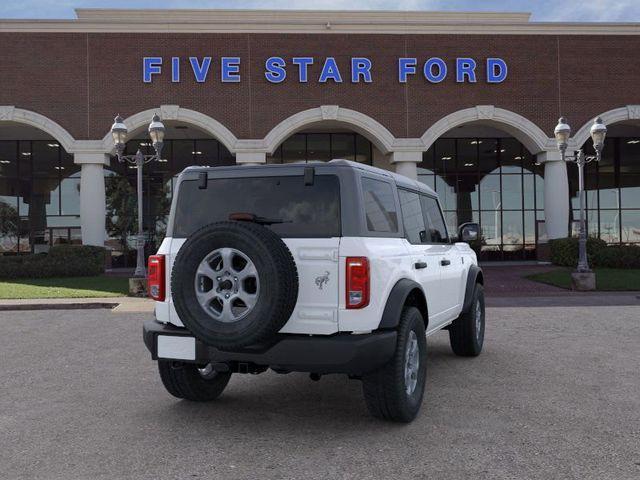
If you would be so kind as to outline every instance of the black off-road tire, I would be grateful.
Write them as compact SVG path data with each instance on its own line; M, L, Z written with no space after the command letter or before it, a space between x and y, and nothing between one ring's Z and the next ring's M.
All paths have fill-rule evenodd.
M481 352L483 347L485 327L485 303L483 286L477 282L474 289L471 305L468 311L461 314L449 327L449 334L451 347L455 355L469 357L478 356ZM476 315L480 313L480 321L476 323Z
M405 307L402 312L398 330L397 344L395 353L391 361L377 371L363 376L363 391L367 407L372 416L386 420L407 423L413 420L419 411L422 404L426 380L426 356L427 348L423 316L416 307ZM407 393L405 378L405 365L408 340L412 331L417 336L419 365L415 389L411 394Z
M215 399L221 395L228 383L231 376L230 372L223 373L214 371L205 376L201 374L196 365L166 360L159 360L158 365L160 376L164 386L169 393L177 398L201 402L210 401Z
M293 256L283 241L272 231L260 225L247 222L217 222L202 228L193 234L181 248L175 260L172 271L171 284L173 302L179 317L187 328L204 343L221 349L230 350L240 349L249 346L268 344L289 319L297 301L298 291L298 274ZM213 251L220 248L234 248L247 255L255 266L258 273L260 284L257 301L250 312L242 318L233 322L218 321L207 313L197 300L195 286L196 271L201 261Z

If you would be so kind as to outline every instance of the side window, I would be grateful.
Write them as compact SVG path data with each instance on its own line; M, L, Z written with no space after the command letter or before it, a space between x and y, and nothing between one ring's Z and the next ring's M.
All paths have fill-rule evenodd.
M420 196L416 193L401 189L399 189L400 204L405 233L408 241L413 244L420 244L428 241L424 218L421 205Z
M428 232L427 236L429 237L427 241L433 243L448 243L449 241L443 217L437 202L434 198L423 195L421 195L421 200L426 224Z
M372 232L393 233L398 232L398 222L396 208L392 186L388 183L381 181L368 178L362 178L363 196L367 226L368 230Z

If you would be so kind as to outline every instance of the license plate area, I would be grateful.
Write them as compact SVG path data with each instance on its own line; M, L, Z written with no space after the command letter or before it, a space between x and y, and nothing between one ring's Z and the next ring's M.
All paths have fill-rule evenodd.
M196 358L196 343L194 337L183 336L157 335L157 357L165 359L186 360L194 361Z

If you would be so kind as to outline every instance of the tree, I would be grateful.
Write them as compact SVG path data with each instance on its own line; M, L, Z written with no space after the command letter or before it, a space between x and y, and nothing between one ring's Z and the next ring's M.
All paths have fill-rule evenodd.
M127 178L123 176L112 176L106 178L105 187L107 204L106 208L107 212L106 227L111 236L119 239L120 244L124 252L129 250L128 237L137 235L137 193ZM166 185L162 185L159 191L146 200L153 202L153 208L149 209L155 213L147 220L151 223L147 226L149 242L158 245L162 240L166 232L166 219L169 212L171 200Z
M117 238L124 252L129 250L128 240L129 236L136 234L137 216L137 200L136 193L126 177L122 176L112 176L105 179L106 207L106 228L110 236Z
M20 218L17 209L6 202L0 201L0 237L15 238L15 242L18 242L20 231Z

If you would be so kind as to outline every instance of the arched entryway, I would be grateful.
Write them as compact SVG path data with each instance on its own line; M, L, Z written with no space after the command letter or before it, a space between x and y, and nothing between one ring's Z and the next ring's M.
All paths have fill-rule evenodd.
M640 244L640 107L628 106L600 114L608 129L601 161L588 164L585 168L586 216L588 233L605 241L610 244ZM573 234L577 235L579 224L578 168L573 164L568 164L570 207L570 228ZM591 120L577 132L574 138L576 142L588 155L593 153L592 142L588 135Z
M481 260L524 260L535 259L538 246L547 239L545 224L544 166L539 163L537 154L547 145L547 138L541 130L513 114L501 110L497 116L495 110L477 107L452 115L447 119L437 123L424 134L423 139L429 147L418 167L418 179L435 189L439 195L449 230L455 232L459 224L467 222L478 222L482 229L482 242L477 248ZM516 125L527 125L518 129Z
M205 129L198 125L175 119L163 119L166 129L164 146L162 152L162 160L145 164L143 168L143 214L144 230L147 236L146 253L150 254L156 251L165 235L171 201L175 190L177 177L185 168L194 165L218 166L235 164L235 158L226 145L230 141L228 136L224 142L212 135L210 128ZM107 236L105 244L111 253L113 267L131 267L135 265L135 237L137 230L136 184L137 176L137 168L132 164L118 162L117 156L112 155L109 166L104 168L105 181L106 225ZM129 132L130 139L125 146L125 154L135 154L139 148L145 155L155 153L146 130L150 117Z
M0 254L38 253L47 251L52 245L81 243L80 200L80 169L69 152L75 141L66 130L56 123L37 113L11 107L1 107L0 112Z
M382 125L370 117L358 112L336 106L324 106L300 112L284 120L271 130L263 141L267 151L267 163L285 163L305 161L328 161L334 159L345 159L392 170L389 160L389 156L395 140L392 134Z

